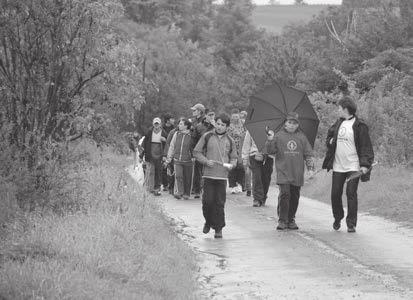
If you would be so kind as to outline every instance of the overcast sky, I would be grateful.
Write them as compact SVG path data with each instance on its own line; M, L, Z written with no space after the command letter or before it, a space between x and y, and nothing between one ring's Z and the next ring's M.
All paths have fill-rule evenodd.
M342 0L305 0L306 3L311 4L341 4L342 2ZM258 5L267 4L270 2L267 0L253 0L254 3ZM294 0L278 0L280 4L293 4L294 2Z

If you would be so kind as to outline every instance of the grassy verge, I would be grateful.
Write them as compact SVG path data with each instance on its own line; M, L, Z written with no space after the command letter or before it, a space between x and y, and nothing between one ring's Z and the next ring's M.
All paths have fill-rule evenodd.
M365 212L384 217L397 222L402 222L409 226L413 226L413 222L411 216L413 213L413 172L412 168L393 168L375 167L372 173L371 181L364 183L360 182L358 191L359 205L359 210ZM302 188L302 195L311 198L327 203L330 203L331 182L332 172L327 173L324 170ZM346 206L346 198L344 194L343 202Z
M54 299L193 299L196 286L195 273L196 269L195 258L190 249L178 239L157 208L153 198L148 197L129 177L123 169L129 162L108 151L94 155L88 165L77 170L77 176L82 180L77 185L79 199L83 199L80 211L63 215L41 212L20 215L3 230L3 237L0 243L0 299L25 299L29 298Z

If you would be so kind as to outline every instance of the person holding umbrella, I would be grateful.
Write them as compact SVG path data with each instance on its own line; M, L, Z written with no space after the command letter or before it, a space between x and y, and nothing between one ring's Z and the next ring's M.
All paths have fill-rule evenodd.
M277 183L279 187L278 205L277 209L279 217L277 230L283 230L288 229L297 230L298 227L295 221L295 217L298 206L300 195L300 190L304 183L304 170L305 164L310 172L314 172L313 150L305 134L300 129L299 115L295 112L290 112L286 117L285 126L274 135L272 131L268 131L268 135L266 144L264 150L265 155L271 154L275 155L275 163L277 174Z
M340 117L332 126L328 131L326 142L327 150L322 169L333 170L332 179L331 200L334 219L333 230L339 230L341 226L341 221L344 217L342 197L344 183L348 180L346 190L348 210L346 221L348 232L352 233L356 232L358 203L357 194L358 185L360 176L352 176L360 171L362 175L360 180L363 182L370 180L370 173L374 158L374 154L373 149L368 131L368 127L365 122L360 119L355 115L357 107L353 100L346 95L338 102L338 108Z

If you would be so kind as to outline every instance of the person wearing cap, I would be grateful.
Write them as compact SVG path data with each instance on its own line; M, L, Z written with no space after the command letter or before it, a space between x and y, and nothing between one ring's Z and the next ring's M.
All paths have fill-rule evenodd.
M204 166L203 181L202 209L205 222L203 229L203 233L207 234L212 227L215 231L214 238L222 238L222 229L225 225L225 214L224 210L226 199L226 187L229 170L236 166L237 158L236 147L233 139L225 132L230 123L229 115L221 114L216 119L215 129L204 134L196 145L193 152L196 159Z
M199 103L191 107L193 119L192 117L192 130L191 132L193 140L194 146L198 142L200 138L207 130L204 123L205 119L205 109L206 111L204 104ZM202 165L197 161L195 161L193 179L193 185L192 183L194 198L200 198L201 189L202 185L201 180L202 182Z
M348 233L352 233L356 232L358 203L357 192L359 180L363 182L369 181L370 177L371 169L374 159L374 153L367 124L356 115L357 106L350 97L345 96L338 102L338 110L340 118L329 128L326 141L327 151L322 167L324 169L333 170L332 178L331 199L332 209L334 218L333 229L338 231L341 226L341 221L344 217L344 213L342 201L343 187L347 179L355 173L361 172L362 176L348 180L346 188L347 204L348 207L346 220Z
M305 164L310 172L314 172L313 150L306 136L299 128L299 114L292 112L287 115L284 127L274 135L273 131L268 131L267 141L264 150L264 155L271 154L275 155L275 163L277 174L277 183L279 187L279 192L277 212L279 216L277 230L281 230L290 229L294 230L298 229L295 218L300 196L300 190L304 183L304 172Z
M161 120L158 116L153 119L153 126L148 131L143 142L143 151L139 156L141 161L145 158L146 166L146 179L148 190L156 196L160 196L160 191L162 176L162 163L164 151L163 150L167 137L166 132L162 129Z

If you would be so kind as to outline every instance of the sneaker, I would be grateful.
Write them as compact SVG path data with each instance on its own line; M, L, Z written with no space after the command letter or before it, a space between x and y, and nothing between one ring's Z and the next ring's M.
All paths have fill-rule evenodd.
M286 223L282 221L279 221L277 226L276 229L279 230L284 230L288 229L288 227Z
M253 207L260 207L261 205L261 204L258 200L254 200L253 203Z
M190 199L189 198L189 196L187 195L183 195L183 199L186 200Z
M215 230L214 238L222 238L223 237L222 233L222 229L220 230Z
M250 197L251 195L251 191L247 191L246 194L246 196Z
M341 221L339 220L335 220L333 224L333 229L337 231L338 230L340 229L341 225Z
M355 227L351 226L349 227L348 227L347 231L350 233L355 233L356 231Z
M205 223L203 229L203 233L205 234L209 233L210 229L210 226Z
M298 230L299 228L296 223L295 220L293 220L289 222L288 225L288 229L294 230Z
M175 193L174 198L179 200L180 198L181 200L181 196L176 194Z
M160 191L155 191L152 193L156 196L160 196L161 195Z
M200 198L200 194L199 193L195 193L194 196L195 200L196 199Z
M236 194L236 189L237 188L233 187L231 188L230 189L230 193L232 194Z

